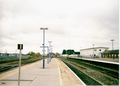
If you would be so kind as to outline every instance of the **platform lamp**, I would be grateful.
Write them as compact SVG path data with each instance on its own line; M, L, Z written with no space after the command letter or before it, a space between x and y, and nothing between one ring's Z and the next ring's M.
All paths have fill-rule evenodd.
M113 41L116 41L113 39L111 39L112 43L112 47L113 55L113 61L114 59L114 50L113 45Z
M53 57L53 46L51 46L51 54L52 52L51 60Z
M52 46L51 45L52 41L48 41L49 45L49 62L51 62L50 56L51 58L50 52L51 54L51 48Z
M94 57L94 45L96 44L93 44L93 59Z
M43 45L42 43L43 47L43 68L45 68L45 58L44 60L45 56L45 30L48 30L48 28L40 28L40 30L43 30Z
M50 55L51 53L50 58L50 62L52 59L53 55L52 48L53 46L51 44L50 48L51 46L50 50L51 52Z

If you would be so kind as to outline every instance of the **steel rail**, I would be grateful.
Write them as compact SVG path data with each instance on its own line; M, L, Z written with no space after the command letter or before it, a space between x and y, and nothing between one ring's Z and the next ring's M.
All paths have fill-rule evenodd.
M93 69L98 70L103 70L102 73L104 73L114 78L120 79L119 78L119 73L115 71L101 67L100 67L93 65L83 62L80 63L82 63L86 66ZM69 61L71 61L70 59ZM74 62L73 60L72 62ZM78 65L78 62L77 63ZM79 63L79 65L80 65L80 64ZM113 74L114 74L114 75L113 76Z

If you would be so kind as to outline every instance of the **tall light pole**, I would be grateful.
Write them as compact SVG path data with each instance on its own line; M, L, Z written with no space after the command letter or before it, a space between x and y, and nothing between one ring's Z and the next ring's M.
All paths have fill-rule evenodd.
M48 41L49 45L49 48L50 52L48 53L51 53L51 48L52 46L51 45L52 41ZM49 54L49 61L51 61L50 57L52 56Z
M96 44L93 44L93 59L94 57L94 45Z
M47 45L47 54L48 52L47 57L47 63L49 63L49 47Z
M80 48L80 53L81 51L81 46ZM81 57L81 54L80 55Z
M113 61L114 59L114 50L113 45L113 41L116 41L113 39L111 39L112 43L112 47L113 55Z
M45 56L45 30L48 30L48 28L40 28L40 30L43 30L43 45L42 43L43 47L43 68L45 68L45 58L44 60Z
M51 50L52 54L51 59L53 58L53 48L52 47L54 46L51 46Z

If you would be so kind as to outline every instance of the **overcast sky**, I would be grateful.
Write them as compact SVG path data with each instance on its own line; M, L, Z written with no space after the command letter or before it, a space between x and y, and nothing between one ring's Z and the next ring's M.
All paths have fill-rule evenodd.
M42 46L43 40L43 31L39 29L42 27L48 28L45 33L45 45L48 46L48 41L52 41L53 51L54 52L62 53L63 48L64 49L74 49L75 51L79 51L80 49L84 49L93 47L92 43L93 44L95 44L95 47L109 47L109 49L112 49L112 44L111 39L115 39L114 44L114 49L119 49L119 0L0 0L0 52L3 52L7 51L8 53L12 53L19 52L19 50L17 50L17 44L21 43L23 44L23 48L22 53L28 53L29 51L38 52L42 53L42 49L39 47Z

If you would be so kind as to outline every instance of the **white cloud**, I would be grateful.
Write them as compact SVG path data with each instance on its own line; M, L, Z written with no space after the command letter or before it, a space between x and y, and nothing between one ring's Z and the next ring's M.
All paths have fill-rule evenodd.
M118 14L119 10L118 0L69 0L71 1L65 0L33 0L6 0L2 1L2 17L0 21L0 44L1 48L3 44L6 47L9 53L10 51L15 51L16 45L18 43L23 43L25 46L23 52L28 53L26 52L32 51L32 50L36 52L40 51L42 53L40 48L39 47L42 43L42 36L43 32L39 29L42 27L47 27L48 29L46 32L46 45L48 45L48 41L53 41L52 43L54 47L54 52L62 52L63 49L67 49L71 48L76 50L77 51L81 48L79 47L85 48L92 47L93 42L96 46L103 46L110 47L111 50L111 44L110 39L114 38L115 40L115 49L118 49L119 45L119 23L118 25L119 20L118 19L119 15ZM9 48L13 48L13 50L11 49Z

